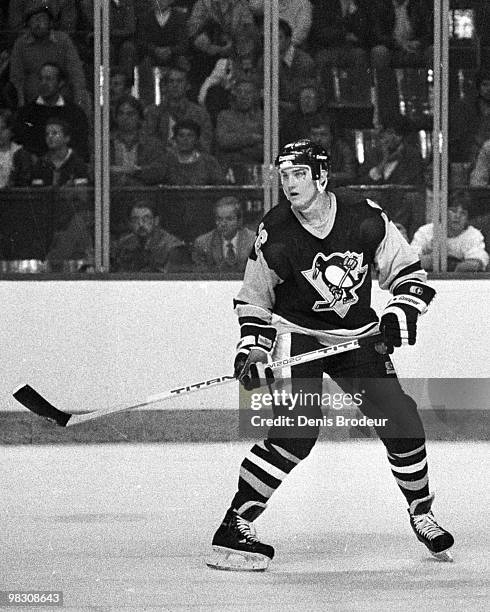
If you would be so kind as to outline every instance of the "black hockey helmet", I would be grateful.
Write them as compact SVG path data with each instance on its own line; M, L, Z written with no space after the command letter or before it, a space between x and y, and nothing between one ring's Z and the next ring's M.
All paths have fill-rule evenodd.
M330 171L330 156L322 146L307 139L301 139L285 145L280 152L275 161L275 165L278 169L297 165L310 167L313 180L320 180L322 169Z

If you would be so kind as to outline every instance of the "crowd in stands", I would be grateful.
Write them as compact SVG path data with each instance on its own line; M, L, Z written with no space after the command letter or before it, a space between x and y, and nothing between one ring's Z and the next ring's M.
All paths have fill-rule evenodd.
M264 138L263 88L264 66L263 42L264 0L110 0L110 165L112 187L136 187L162 185L260 185L262 173ZM279 135L281 143L307 136L332 152L332 185L425 185L431 166L430 148L421 146L420 131L430 134L430 118L409 116L409 101L402 99L400 69L430 75L433 55L433 0L279 0ZM93 127L94 0L9 0L0 6L0 188L93 185ZM449 139L450 162L462 186L484 187L490 185L490 55L482 53L473 75L473 91L451 94ZM152 218L152 223L134 222L132 238L117 256L121 261L153 223L160 229L158 215L151 209L136 208L133 217ZM222 253L221 270L226 259L225 247L215 238L221 231L218 223L214 234L208 236L212 251ZM475 12L480 40L485 40L485 12L475 0ZM237 214L233 201L218 205L215 215ZM206 258L192 251L191 261L202 269ZM360 151L358 133L367 137ZM425 92L430 107L430 90Z

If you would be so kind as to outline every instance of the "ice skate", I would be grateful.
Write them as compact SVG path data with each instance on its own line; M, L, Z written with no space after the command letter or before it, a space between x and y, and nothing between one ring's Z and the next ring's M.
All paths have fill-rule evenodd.
M220 570L239 571L265 571L274 555L274 548L259 541L252 524L237 514L234 510L230 509L226 513L225 518L213 537L212 543L214 554L206 563L209 567Z
M434 494L428 496L414 501L409 507L410 523L419 541L423 542L434 557L440 561L451 562L454 560L448 550L454 543L454 537L437 523L432 513L431 508L434 498Z

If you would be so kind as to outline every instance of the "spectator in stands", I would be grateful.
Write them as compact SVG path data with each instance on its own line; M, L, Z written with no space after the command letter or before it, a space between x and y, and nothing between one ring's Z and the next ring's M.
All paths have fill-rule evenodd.
M174 127L174 135L175 147L168 152L166 170L165 183L172 185L202 185L223 184L225 180L224 173L216 158L205 152L199 150L200 125L191 120L184 120L176 123Z
M392 184L411 185L423 183L423 163L420 153L416 147L409 143L408 137L410 133L410 127L407 121L402 117L398 117L382 128L379 135L380 146L368 154L365 162L360 170L360 178L363 183L376 184Z
M133 185L148 185L162 183L165 175L166 156L164 147L160 140L144 133L142 129L144 119L143 108L139 100L131 96L125 96L120 98L115 107L115 129L111 135L111 180L114 185L122 186Z
M85 78L81 61L74 45L69 36L64 32L54 30L52 24L52 12L44 0L31 0L25 11L25 22L27 30L17 38L13 47L10 60L10 78L17 92L19 106L23 106L30 102L38 96L38 80L40 67L47 62L53 62L59 65L68 78L68 83L73 93L74 101L87 111L91 105L86 88Z
M150 135L159 137L165 146L172 147L173 127L176 122L184 120L191 120L197 122L201 129L200 148L208 153L211 149L213 134L212 122L206 109L188 99L189 84L186 71L180 68L172 67L162 82L162 102L159 106L153 105L148 106L145 111L145 131Z
M108 0L110 11L110 49L111 63L117 64L125 71L129 78L132 78L134 67L136 64L136 44L135 40L136 24L136 17L135 13L134 0ZM79 0L80 9L85 20L85 23L93 25L94 0ZM93 45L93 34L89 34L89 39Z
M477 156L475 164L470 176L470 186L473 187L490 186L490 139L485 141Z
M262 163L263 159L263 127L264 115L259 103L257 87L253 81L241 80L236 83L232 91L232 104L230 109L221 111L217 118L216 139L216 153L222 167L226 170L236 164L244 165Z
M329 114L323 103L323 90L315 82L306 83L300 87L298 95L298 102L294 111L286 114L281 118L280 127L280 141L283 144L307 137L310 132L310 128L313 122L317 120L329 121Z
M66 80L61 68L57 63L47 62L40 67L39 78L38 97L18 110L15 128L15 139L20 143L30 152L39 157L47 152L45 133L47 119L57 117L70 124L71 138L71 146L79 156L87 162L89 158L89 127L87 118L82 108L64 97L62 93Z
M202 271L237 272L243 272L250 252L255 240L255 233L242 225L242 213L239 201L234 196L227 196L218 200L214 206L216 229L199 237L195 240L192 257L196 267Z
M154 207L146 201L139 201L130 207L128 222L130 233L121 237L114 246L113 261L113 271L120 272L164 272L171 271L172 267L181 263L185 247L181 240L164 230L160 225L160 220Z
M10 35L8 22L7 11L7 7L0 6L0 33L1 31L0 40L0 69L4 60L7 55L3 55L2 52L7 51L11 48L12 41L10 39Z
M6 33L9 30L7 13L8 11L7 7L0 6L0 31L1 29L2 33ZM3 49L5 44L5 43L5 42L2 36L2 40L0 40L0 49Z
M62 119L55 117L47 120L45 130L46 137L47 153L35 163L32 174L32 186L79 186L88 184L88 174L86 165L70 146L71 131L69 124Z
M77 24L77 15L76 0L45 0L45 4L51 9L53 17L53 28L71 34L75 32ZM9 29L17 34L21 33L25 25L25 11L28 10L32 0L10 0L9 5Z
M1 44L0 47L0 107L6 107L15 110L17 107L17 94L15 88L11 82L9 73L10 65L10 46L6 45L3 49ZM6 40L6 35L4 40Z
M74 212L62 227L55 229L52 241L46 258L49 263L52 272L84 272L93 271L94 261L94 245L95 219L93 211L84 209Z
M230 57L218 59L211 74L206 79L199 90L198 103L206 107L214 124L220 111L229 108L231 95L231 90L236 82L243 79L256 81L258 88L261 88L260 76L258 68L258 40L240 32L234 40Z
M191 65L190 80L192 84L191 99L196 98L201 86L205 79L211 72L217 59L228 57L232 54L232 42L239 32L252 38L258 34L248 0L195 0L188 22L188 29L191 46Z
M123 69L118 66L111 66L110 70L109 91L109 99L110 111L111 127L113 128L115 124L115 107L120 99L125 96L131 95L132 85L132 80Z
M332 183L336 186L355 183L357 173L357 165L354 153L346 140L336 133L334 126L329 120L323 120L320 118L313 122L310 127L309 138L314 142L319 144L331 154L331 163Z
M430 66L432 62L433 12L425 0L377 0L373 3L374 45L371 51L371 65L377 69L385 69L390 67L411 66Z
M450 106L449 135L449 154L451 162L467 162L473 164L484 142L490 139L490 71L483 69L478 73L475 82L477 96L475 100L461 100Z
M448 206L447 229L447 237L448 271L471 272L483 271L487 268L489 261L489 256L485 249L485 244L483 236L479 230L468 224L468 209L470 196L467 191L452 191ZM433 222L422 226L415 232L411 245L418 251L423 268L428 271L432 270L433 235L434 231Z
M17 98L15 89L9 79L10 57L11 48L15 39L15 35L10 30L8 22L8 1L2 6L0 6L0 94L0 108L9 108L14 111L17 107Z
M188 22L189 37L194 38L194 43L196 43L195 37L198 36L205 49L206 46L206 34L200 35L211 21L216 24L230 37L230 44L233 37L240 32L255 32L255 25L253 15L248 0L195 0ZM217 51L211 55L216 55L220 52Z
M313 15L312 26L308 41L310 50L315 56L318 71L323 81L327 81L330 75L326 72L334 66L356 68L366 70L369 64L368 53L372 43L372 28L371 17L366 3L359 0L313 0Z
M32 167L32 161L28 152L19 144L13 141L13 114L10 109L0 108L0 188L28 186L30 185Z
M188 51L187 18L186 13L183 9L174 7L174 0L142 0L137 10L138 21L137 30L138 49L140 76L140 87L144 88L144 82L152 82L153 68L159 67L163 76L174 65L185 70L189 69Z
M279 0L278 4L279 12L279 18L287 22L292 30L291 39L291 43L296 47L303 46L309 34L312 23L312 2L309 0ZM263 16L264 8L264 4L263 0L248 0L254 15Z
M295 47L292 41L292 31L290 26L286 20L279 19L279 104L280 112L285 113L294 111L297 102L299 89L301 85L308 81L314 80L316 76L316 70L314 61L306 52L299 48ZM263 70L263 57L260 64Z

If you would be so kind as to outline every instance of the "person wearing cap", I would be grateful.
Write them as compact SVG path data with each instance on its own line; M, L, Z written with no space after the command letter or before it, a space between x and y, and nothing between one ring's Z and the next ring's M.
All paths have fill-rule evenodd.
M46 0L31 0L24 12L26 30L17 38L13 46L10 61L10 78L17 91L18 105L23 106L38 97L38 79L41 66L47 62L53 62L59 65L68 78L68 82L73 94L74 101L85 109L90 107L83 68L79 55L71 39L67 33L53 29L53 12Z
M468 223L468 209L470 202L470 197L468 191L456 190L451 193L447 214L447 241L448 271L463 272L472 272L485 271L489 262L489 256L485 248L485 242L482 233L476 228ZM415 232L411 245L419 254L423 268L428 271L432 271L434 224L430 223L422 226Z

